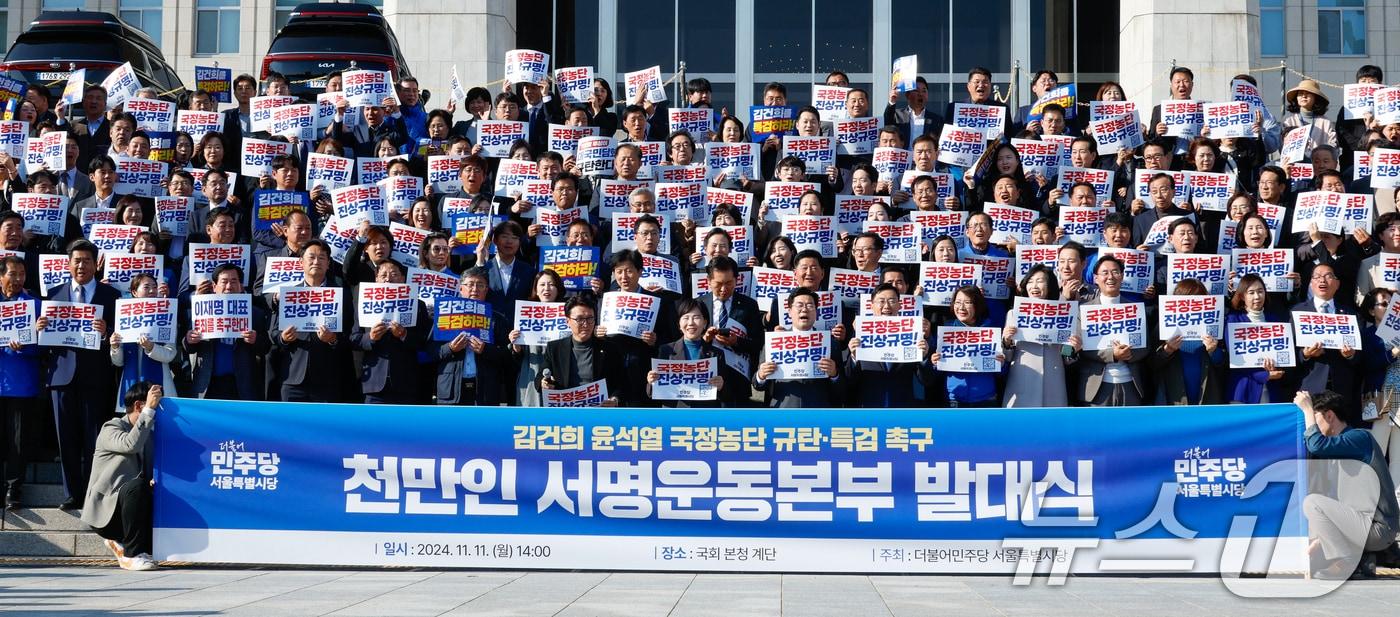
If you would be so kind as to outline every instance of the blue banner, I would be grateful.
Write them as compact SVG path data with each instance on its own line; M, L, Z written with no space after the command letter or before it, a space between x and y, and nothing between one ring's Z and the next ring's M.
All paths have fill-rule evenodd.
M253 195L254 223L254 231L270 230L273 224L281 224L288 213L296 208L310 214L310 202L309 193L297 191L259 189Z
M1072 572L1111 571L1107 559L1190 559L1196 572L1216 572L1233 523L1256 517L1232 542L1277 538L1288 559L1273 558L1272 569L1302 569L1306 541L1296 480L1301 475L1301 416L1292 405L1143 408L868 410L712 410L684 417L669 409L556 409L312 404L166 399L156 415L155 557L176 561L470 567L870 572L1009 572L1034 554L1018 548L1030 538L1075 545ZM1272 540L1250 549L1268 561Z

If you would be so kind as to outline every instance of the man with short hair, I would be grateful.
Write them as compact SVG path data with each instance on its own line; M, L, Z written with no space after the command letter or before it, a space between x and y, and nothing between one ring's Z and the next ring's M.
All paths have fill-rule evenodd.
M1325 348L1319 342L1300 349L1296 371L1299 378L1298 389L1314 393L1329 391L1342 395L1347 409L1359 409L1362 380L1359 371L1362 358L1361 349L1344 346L1340 350ZM1340 293L1342 287L1337 271L1332 263L1320 263L1314 265L1308 278L1310 297L1293 306L1293 313L1304 312L1330 314L1357 315L1357 310L1349 299L1354 296Z
M81 104L82 117L74 123L73 128L79 144L80 156L78 162L79 167L86 168L93 157L107 152L111 146L110 125L107 121L107 92L103 86L94 84L85 87ZM56 123L62 128L68 124L68 104L60 101L57 107Z
M232 94L236 105L223 111L223 128L221 132L227 152L227 156L236 160L241 156L241 146L243 138L252 133L250 100L257 95L257 80L251 75L244 73L234 78L232 85Z
M623 388L622 365L621 358L612 343L596 335L597 313L591 296L586 294L572 297L565 303L565 315L571 336L550 342L546 346L543 365L537 383L542 399L546 390L567 390L598 381L604 381L610 396L601 405L605 407L618 406L619 399L616 393Z
M264 359L271 346L270 338L264 334L270 326L267 311L255 303L251 308L251 329L243 332L239 338L208 340L182 316L186 333L181 339L182 348L189 358L192 378L191 391L194 396L207 399L256 401L264 399ZM212 277L214 294L231 295L244 293L242 269L236 265L224 264L215 269Z
M506 387L506 382L515 383L507 367L510 357L505 346L513 322L497 306L493 305L490 320L491 341L461 332L450 341L439 344L434 343L438 365L436 392L438 404L497 406L503 403L510 405L518 403L507 398L515 389ZM458 295L463 298L485 302L490 288L489 275L486 267L478 265L466 270L459 279Z
M164 394L162 386L141 381L132 385L123 395L123 414L105 422L95 443L92 479L87 486L81 520L103 538L123 569L142 571L155 569L157 565L151 555L152 511L152 476L154 415L161 403Z
M738 264L729 256L715 256L706 267L708 291L696 299L709 310L709 327L705 333L705 340L714 344L723 352L724 358L721 368L724 384L720 389L719 401L728 407L746 404L750 400L749 371L763 343L761 310L755 300L737 291Z
M1163 119L1161 105L1157 104L1153 108L1149 124L1150 140L1160 140L1170 145L1170 150L1173 154L1178 156L1186 154L1191 137L1170 137L1166 135L1168 128ZM1194 87L1194 74L1192 70L1183 66L1172 67L1169 77L1170 81L1169 95L1171 100L1191 100Z
M1078 405L1119 407L1140 405L1149 398L1142 364L1149 354L1146 346L1134 348L1119 336L1107 349L1097 350L1086 349L1080 352L1072 396ZM1093 273L1098 293L1083 305L1104 305L1123 304L1127 300L1120 295L1124 272L1123 263L1114 256L1102 256L1096 263Z
M821 376L811 379L789 380L771 380L779 365L771 361L763 361L758 365L753 381L753 388L765 392L770 407L781 408L819 408L841 404L844 399L845 384L837 361L836 337L831 334L832 346L818 364ZM819 309L817 294L809 288L799 287L792 290L786 299L785 308L788 312L793 332L814 332Z
M300 332L293 326L280 326L280 307L273 305L269 333L276 348L284 354L285 363L278 363L276 382L281 384L280 400L290 402L341 402L345 400L346 384L344 380L349 373L351 347L346 332L351 321L347 306L354 301L347 292L342 292L342 305L340 327L333 330L322 324L313 332ZM307 242L301 256L304 279L295 287L343 287L340 281L332 278L330 270L331 260L330 248L323 240L313 239Z
M916 138L922 135L931 135L936 138L940 135L944 119L926 105L928 98L928 83L922 76L917 76L915 89L904 92L905 103L898 104L898 93L892 85L887 106L884 113L884 124L898 127L905 143L910 143Z

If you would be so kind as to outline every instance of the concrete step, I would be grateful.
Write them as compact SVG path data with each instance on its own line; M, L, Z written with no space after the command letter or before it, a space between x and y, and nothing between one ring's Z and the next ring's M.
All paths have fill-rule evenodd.
M100 537L91 532L27 531L0 531L0 556L53 557L110 557L111 554Z
M30 508L55 508L67 498L62 484L56 484L40 483L42 484L25 484L21 490L21 505Z
M80 511L67 512L54 508L22 508L15 510L4 510L3 520L0 524L0 529L7 531L89 531L89 527L79 519Z

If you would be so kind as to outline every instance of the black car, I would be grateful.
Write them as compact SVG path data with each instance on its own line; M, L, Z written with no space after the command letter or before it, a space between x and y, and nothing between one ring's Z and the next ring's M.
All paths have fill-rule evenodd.
M130 62L142 85L156 88L164 99L175 101L185 94L185 86L177 74L166 62L158 46L143 32L109 13L80 11L43 11L30 25L29 29L18 36L0 65L0 71L12 78L32 84L41 82L49 91L51 100L59 100L71 70L86 69L85 81L90 84L100 84L108 74L126 62Z
M324 90L327 77L333 72L359 69L387 71L396 79L411 75L394 34L377 8L365 4L308 3L297 6L290 15L288 23L276 34L262 63L260 79L275 71L288 78L292 94L311 102Z

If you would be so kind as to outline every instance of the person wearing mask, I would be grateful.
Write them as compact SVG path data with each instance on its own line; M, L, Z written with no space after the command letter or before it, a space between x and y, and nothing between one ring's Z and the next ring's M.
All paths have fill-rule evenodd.
M150 469L154 459L154 415L160 406L164 393L163 386L139 381L124 392L122 414L103 423L94 444L92 481L87 484L81 520L102 537L122 569L145 572L158 566L151 556L153 475Z

